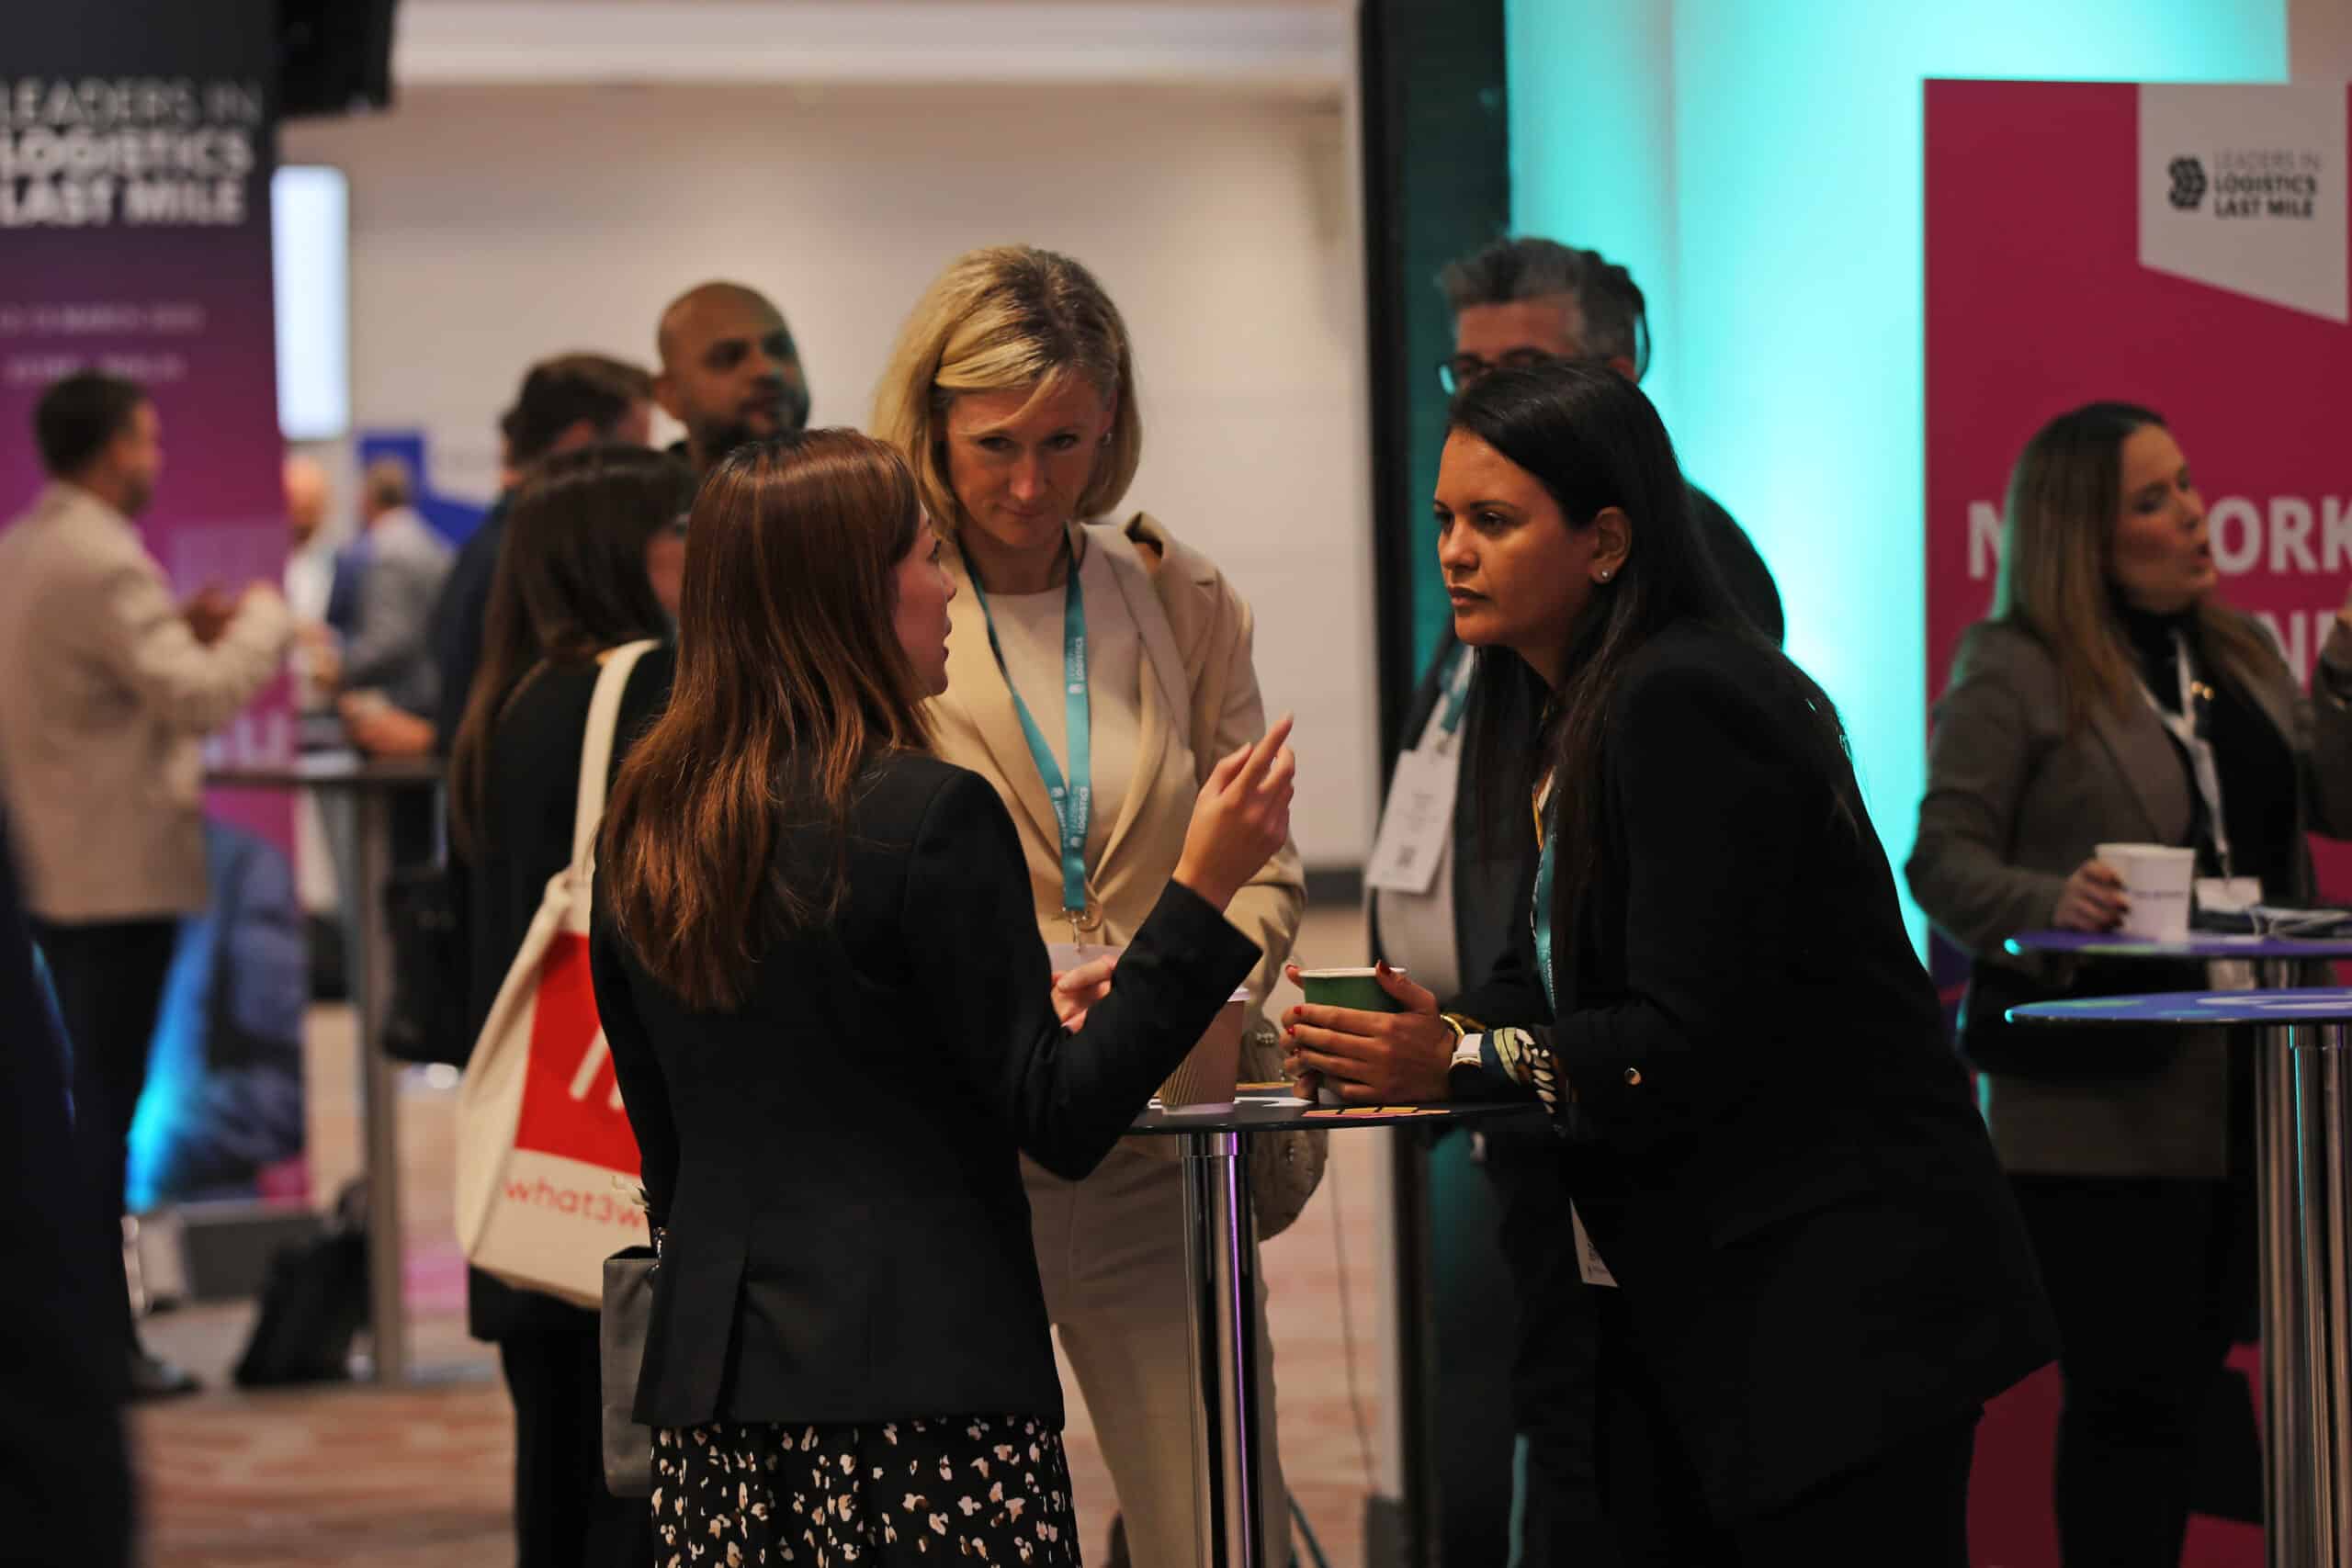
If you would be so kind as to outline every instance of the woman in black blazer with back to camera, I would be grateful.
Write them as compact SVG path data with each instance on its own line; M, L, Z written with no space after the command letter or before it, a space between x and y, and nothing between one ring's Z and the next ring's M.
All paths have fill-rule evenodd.
M1863 808L1834 706L1810 678L1743 622L1697 545L1670 440L1645 397L1606 367L1564 363L1489 376L1454 406L1436 496L1437 541L1461 639L1481 649L1469 713L1470 776L1494 782L1493 821L1530 823L1544 840L1532 886L1521 886L1512 953L1447 1017L1427 991L1386 974L1398 1015L1302 1006L1291 1014L1295 1066L1338 1082L1351 1102L1528 1093L1554 1113L1577 1217L1615 1287L1600 1291L1600 1477L1603 1506L1627 1564L1903 1563L1908 1568L1964 1568L1966 1483L1981 1404L2050 1359L2052 1338L2020 1222L1942 1032L1937 998L1905 931L1888 864ZM1544 714L1541 746L1510 753L1493 718L1517 702Z
M620 772L606 814L591 953L597 1001L643 1161L645 1190L662 1248L636 1415L656 1429L654 1514L662 1555L702 1547L713 1561L929 1562L951 1555L1006 1564L1076 1563L1079 1552L1059 1436L1062 1410L1018 1156L1074 1180L1103 1156L1259 958L1222 908L1285 841L1292 774L1286 723L1220 761L1204 789L1173 879L1099 996L1095 973L1053 984L1016 829L991 784L926 753L922 703L944 689L951 584L903 459L854 432L818 431L741 447L707 479L692 513L673 698ZM1091 1002L1078 1038L1057 1014Z

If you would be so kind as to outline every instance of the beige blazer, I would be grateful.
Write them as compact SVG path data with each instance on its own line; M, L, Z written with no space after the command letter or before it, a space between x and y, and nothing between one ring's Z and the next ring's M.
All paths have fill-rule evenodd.
M2192 797L2167 732L2145 702L2119 714L2099 709L2086 727L2070 730L2058 665L2038 637L2016 626L1986 620L1964 633L1935 717L1917 841L1905 870L1920 908L1975 960L2064 984L2056 963L2004 954L2001 943L2018 931L2049 928L2066 879L2104 841L2181 842L2192 821ZM2157 1074L2109 1083L2056 1083L1986 1075L1987 1112L1996 1145L2009 1168L2048 1174L2219 1177L2226 1172L2227 1065L2216 1035L2182 1050ZM2298 765L2298 829L2343 836L2352 832L2352 710L2326 691L2308 698L2280 675L2228 671L2286 739ZM2328 665L2352 671L2352 635L2338 626L2322 653ZM2300 865L2300 896L2313 892L2308 855Z
M196 640L164 574L128 518L84 490L57 482L0 536L0 778L33 913L62 924L164 917L203 908L208 898L201 815L202 736L228 722L278 671L291 620L275 590L257 591L209 648Z
M1179 544L1148 514L1137 513L1125 524L1096 523L1075 529L1082 549L1105 551L1143 649L1138 749L1133 781L1090 875L1089 889L1103 918L1103 929L1087 940L1123 944L1133 936L1164 890L1180 857L1200 782L1219 756L1264 733L1266 719L1251 658L1253 618L1248 606L1210 560ZM949 689L930 705L936 751L945 760L987 776L1005 799L1024 843L1041 928L1048 941L1067 941L1057 821L1005 682L991 652L985 618L965 567L952 548L945 555L959 590L950 607ZM1304 874L1295 845L1291 843L1232 899L1227 918L1261 948L1265 956L1250 978L1254 1014L1260 1013L1294 942L1306 906Z

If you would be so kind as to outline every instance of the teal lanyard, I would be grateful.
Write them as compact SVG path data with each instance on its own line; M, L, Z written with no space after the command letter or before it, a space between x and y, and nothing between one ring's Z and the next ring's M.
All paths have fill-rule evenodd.
M1087 897L1085 852L1091 820L1091 739L1086 623L1078 562L1073 555L1068 569L1063 637L1067 735L1069 752L1069 782L1066 781L1049 746L1007 670L985 592L975 580L974 590L987 621L991 649L1005 681L1038 772L1046 786L1059 829L1065 916L1078 931L1099 925Z
M1532 922L1538 968L1548 1008L1556 1014L1557 1005L1554 977L1553 932L1553 893L1555 883L1555 852L1558 834L1552 828L1538 823L1542 842L1532 902Z
M1445 703L1440 719L1441 732L1444 741L1450 741L1458 732L1462 725L1475 671L1475 650L1469 644L1458 645L1446 674Z

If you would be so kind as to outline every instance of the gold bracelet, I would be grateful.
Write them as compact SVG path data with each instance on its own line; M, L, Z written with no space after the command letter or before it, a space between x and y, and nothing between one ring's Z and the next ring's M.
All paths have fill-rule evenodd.
M1454 1013L1440 1013L1439 1017L1453 1032L1454 1044L1458 1047L1467 1034L1483 1032L1483 1027L1475 1021Z

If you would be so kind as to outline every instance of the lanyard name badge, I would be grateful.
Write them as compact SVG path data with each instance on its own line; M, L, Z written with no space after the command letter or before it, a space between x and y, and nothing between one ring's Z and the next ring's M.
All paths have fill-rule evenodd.
M1543 811L1551 793L1548 784L1535 809L1541 846L1531 914L1539 975L1547 1006L1556 1015L1557 1006L1552 940L1554 932L1553 893L1555 883L1555 848L1558 835L1547 826ZM1589 1286L1616 1288L1619 1283L1589 1236L1572 1201L1570 1209L1573 1235L1580 1279Z
M2209 909L2243 910L2260 900L2259 884L2253 879L2235 877L2227 829L2217 757L2198 715L2211 702L2211 689L2196 679L2185 638L2176 632L2173 638L2180 711L2166 711L2143 681L2142 693L2163 725L2182 748L2205 809L2205 825L2222 875L2197 879L2197 896L2199 906Z
M1532 919L1538 970L1547 1007L1556 1014L1558 1005L1554 975L1553 935L1553 896L1555 885L1556 833L1545 831L1539 813L1538 829L1542 841L1532 899Z
M1369 888L1424 897L1432 889L1451 833L1461 764L1456 744L1476 669L1475 649L1462 644L1448 667L1441 702L1418 744L1397 759L1364 882Z
M984 589L973 584L988 626L991 649L1011 695L1026 740L1049 798L1057 825L1063 884L1063 916L1069 923L1075 942L1102 925L1101 913L1087 897L1085 850L1091 821L1091 738L1086 624L1079 565L1074 556L1068 566L1063 635L1063 681L1069 766L1067 779L1005 664Z

